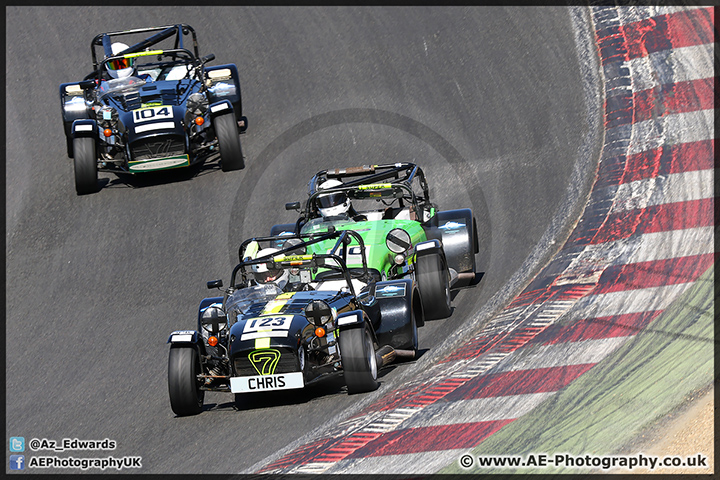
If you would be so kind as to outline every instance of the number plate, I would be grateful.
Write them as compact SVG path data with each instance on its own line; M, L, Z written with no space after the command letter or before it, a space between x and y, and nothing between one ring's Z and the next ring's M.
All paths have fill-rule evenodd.
M279 390L304 388L304 383L302 371L292 373L244 377L230 377L230 388L232 393L244 393Z

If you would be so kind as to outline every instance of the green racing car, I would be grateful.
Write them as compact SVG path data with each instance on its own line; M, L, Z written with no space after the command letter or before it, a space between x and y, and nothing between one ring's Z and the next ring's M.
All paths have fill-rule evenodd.
M414 278L420 292L425 319L431 320L451 316L451 289L471 285L475 280L476 265L475 256L479 250L475 220L470 209L441 211L430 201L428 185L423 170L414 163L396 163L324 170L314 175L308 184L309 194L305 203L295 202L286 204L286 210L298 210L300 215L295 224L279 224L272 227L270 235L297 234L318 234L334 230L352 230L362 235L368 266L380 281L409 277ZM349 245L348 268L361 268L360 245ZM332 242L321 242L313 246L315 253L331 253Z

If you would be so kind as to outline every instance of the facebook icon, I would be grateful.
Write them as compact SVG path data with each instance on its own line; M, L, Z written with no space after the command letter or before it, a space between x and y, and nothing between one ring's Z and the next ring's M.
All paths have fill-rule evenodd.
M25 465L24 456L25 455L11 455L10 458L10 465L9 465L11 470L24 470Z

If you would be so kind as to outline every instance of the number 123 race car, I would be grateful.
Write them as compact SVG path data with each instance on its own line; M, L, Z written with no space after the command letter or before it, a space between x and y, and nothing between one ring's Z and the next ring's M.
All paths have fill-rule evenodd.
M424 322L419 293L412 279L406 278L382 281L368 266L364 255L360 267L349 269L347 263L349 249L358 248L363 252L365 247L362 236L352 230L332 231L317 235L293 235L258 237L245 241L240 248L243 260L232 271L230 286L222 297L208 297L200 303L196 329L175 331L169 337L168 385L171 408L179 417L202 412L205 391L231 392L237 396L259 392L299 389L332 376L343 377L349 394L372 391L378 387L378 370L399 358L415 358L418 347L418 326ZM311 253L311 247L321 242L334 242L333 253ZM208 288L223 288L222 280L208 282Z

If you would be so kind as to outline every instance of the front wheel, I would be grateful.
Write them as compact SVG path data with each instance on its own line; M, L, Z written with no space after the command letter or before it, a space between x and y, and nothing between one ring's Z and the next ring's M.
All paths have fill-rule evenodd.
M231 112L218 116L213 120L220 150L221 163L221 167L224 172L242 169L245 167L237 124L234 114Z
M170 349L168 368L168 380L169 394L172 410L179 416L195 415L201 412L204 400L204 390L200 390L200 382L197 377L200 373L201 368L197 351L191 347L176 347Z
M425 319L431 320L449 317L451 313L451 298L449 284L449 276L442 257L439 253L432 253L418 257L415 263L415 270L416 280L420 291Z
M98 175L96 146L95 139L90 137L78 137L73 139L74 169L76 191L78 195L90 194L98 191Z
M367 325L342 331L339 336L339 344L345 380L349 394L373 391L378 388L377 374L378 370L376 357L371 334Z

